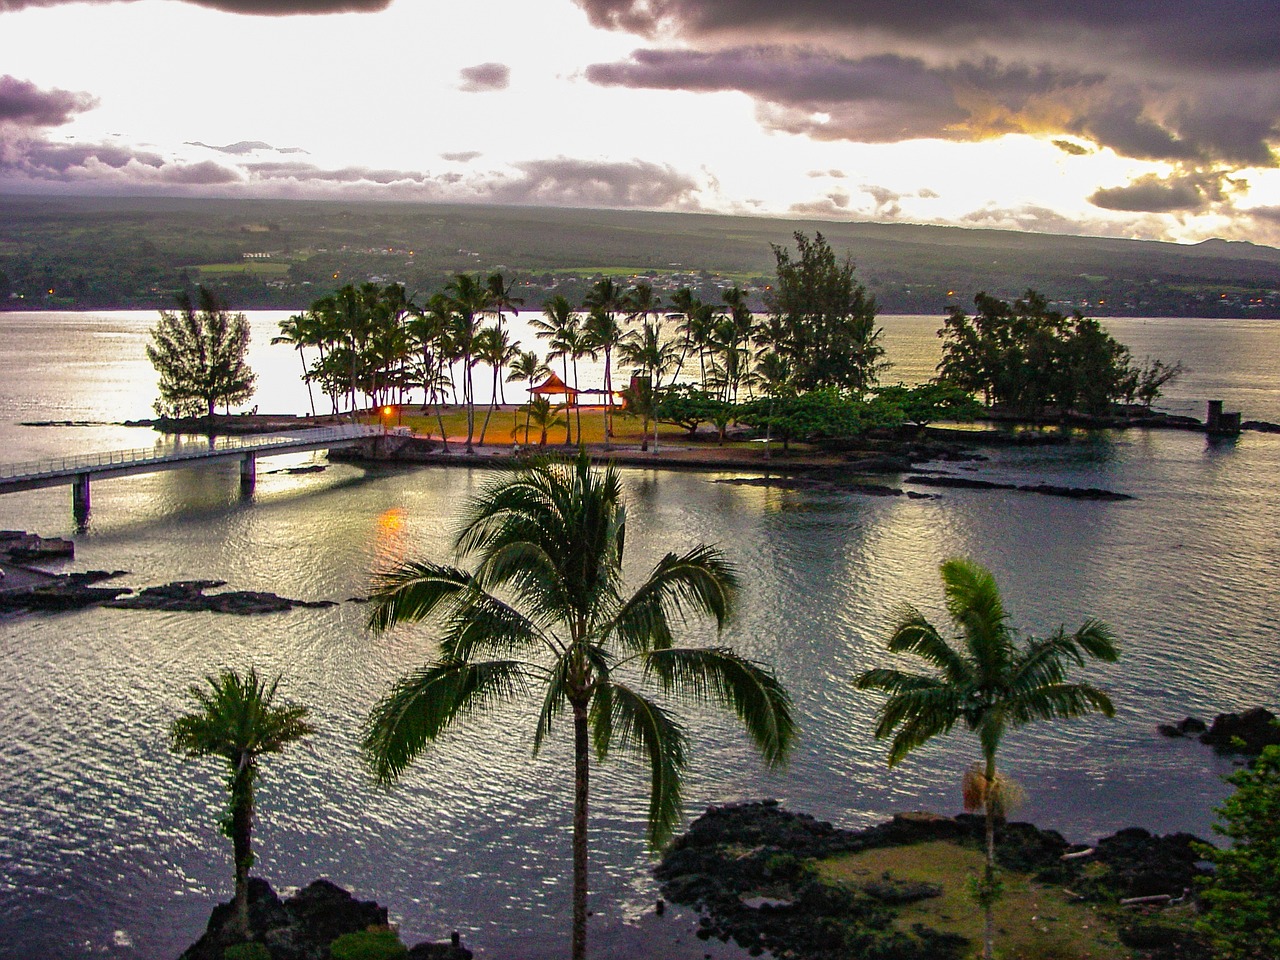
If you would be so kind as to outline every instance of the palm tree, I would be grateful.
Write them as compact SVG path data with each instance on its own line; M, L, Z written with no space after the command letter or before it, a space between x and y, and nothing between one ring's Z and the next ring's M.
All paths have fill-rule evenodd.
M558 357L562 360L563 380L567 387L570 379L568 369L570 356L576 357L576 351L581 350L581 337L578 317L569 301L562 295L556 294L544 304L543 317L531 319L530 324L538 338L548 340L548 361ZM566 446L572 442L570 421L566 415ZM566 394L566 402L572 398L573 394Z
M613 468L595 471L582 453L572 462L539 462L493 481L470 504L455 542L458 555L476 557L473 571L426 561L410 562L378 578L369 624L380 631L406 621L432 620L439 626L439 658L398 681L373 709L365 727L364 749L379 782L391 784L428 745L461 719L530 695L539 706L532 742L536 753L563 713L572 716L574 753L572 958L585 958L587 887L587 818L591 749L602 759L615 747L637 754L652 771L647 836L655 848L668 838L681 815L681 784L687 761L684 728L664 706L642 693L635 681L654 680L666 693L733 709L769 765L783 762L794 735L789 699L777 680L766 670L723 647L676 647L674 637L686 614L712 617L719 628L728 620L738 588L734 570L715 549L699 545L681 555L667 553L638 588L627 594L622 577L626 522L619 475Z
M543 396L531 398L525 406L526 420L524 437L527 445L529 436L531 423L540 429L540 437L539 446L545 447L548 439L548 431L565 425L565 421L560 418L560 412L566 408L559 405L553 405L547 397Z
M534 398L532 391L536 380L544 378L550 373L550 369L538 356L536 352L531 351L519 351L509 365L508 382L523 380L527 381L529 394L526 403L525 443L528 443L529 424ZM545 427L542 441L545 445Z
M286 344L294 347L298 353L304 370L303 380L307 387L312 417L317 417L311 377L302 348L312 342L312 331L315 325L309 313L299 313L279 322L280 334L270 341L271 345Z
M612 356L624 340L624 332L616 314L594 305L591 310L584 325L583 331L586 344L593 350L599 350L603 352L605 360L604 371L604 386L606 402L605 450L609 449L609 443L613 435L613 416L614 396L612 374Z
M218 757L226 761L230 769L228 784L230 795L229 812L222 829L232 841L235 878L235 907L237 922L242 934L248 937L248 872L254 860L251 841L254 811L254 786L260 756L282 752L284 747L315 732L307 720L308 708L296 705L275 705L274 700L280 677L261 681L252 667L244 677L226 668L216 676L206 676L207 689L194 684L188 691L198 710L176 718L171 727L171 750L190 758Z
M463 393L467 416L466 453L473 453L474 419L474 389L472 371L475 364L475 338L479 332L481 317L489 308L490 302L488 289L477 276L458 274L444 287L451 305L453 324L450 332L452 341L463 365Z
M489 309L495 314L497 327L500 331L504 329L503 322L503 311L508 310L514 315L518 313L518 308L524 304L524 299L512 295L516 287L516 281L506 282L501 273L494 271L487 279L487 284L489 303ZM501 400L505 405L505 394Z
M985 811L986 871L979 898L985 912L984 959L991 959L995 889L994 829L996 817L1003 813L1005 786L997 773L996 754L1006 731L1036 720L1078 717L1095 711L1111 717L1115 711L1107 695L1090 684L1066 682L1070 665L1083 666L1087 657L1113 663L1119 656L1116 640L1107 625L1091 617L1069 636L1062 627L1045 639L1028 637L1020 643L1010 625L993 575L977 563L954 557L940 565L947 610L959 632L954 647L914 607L904 604L888 640L888 651L917 655L937 671L925 675L888 668L868 670L855 679L857 689L882 691L890 695L879 711L876 739L892 738L888 760L891 767L920 745L962 723L978 736L984 763L965 778L966 806Z

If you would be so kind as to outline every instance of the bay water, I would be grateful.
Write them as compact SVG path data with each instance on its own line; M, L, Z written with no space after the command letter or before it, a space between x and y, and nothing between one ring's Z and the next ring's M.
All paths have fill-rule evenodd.
M363 626L371 571L413 556L445 560L458 507L492 476L482 465L455 468L328 465L320 473L285 473L287 467L328 464L321 453L261 460L256 492L242 499L233 465L95 482L89 526L75 529L68 487L0 496L0 526L75 538L77 557L61 570L124 569L131 587L198 578L338 605L259 617L98 609L0 620L0 958L99 956L173 958L199 935L213 903L230 897L230 846L217 830L225 802L221 769L170 754L166 728L188 705L186 688L225 666L283 674L282 696L311 706L318 734L262 765L255 873L282 889L323 876L388 906L408 943L457 931L483 958L556 957L568 952L571 765L568 727L532 758L532 704L466 722L427 753L391 792L376 788L359 760L360 723L392 681L432 656L431 636L419 629L372 635ZM924 500L727 485L718 474L624 469L630 526L628 569L636 580L667 550L715 542L737 563L745 586L741 614L722 640L777 670L795 700L802 738L785 770L765 772L733 722L713 709L681 708L692 742L685 811L692 818L708 805L767 796L841 825L864 826L902 810L959 811L961 774L978 753L973 737L958 730L890 770L872 732L877 700L852 690L850 677L887 661L882 643L898 606L905 601L945 624L937 564L951 555L969 556L995 571L1016 626L1036 635L1095 616L1111 624L1124 644L1121 662L1084 673L1111 693L1118 716L1038 725L1009 733L1001 763L1028 795L1020 816L1084 842L1129 825L1208 836L1233 763L1194 741L1160 738L1155 724L1280 700L1280 435L1251 432L1223 442L1185 431L1102 431L1073 445L985 450L986 462L938 465L964 476L1112 489L1135 497L1124 502L1077 501L1009 491L943 490ZM156 380L143 352L153 312L0 314L0 463L156 443L155 433L116 424L148 415ZM653 920L652 856L643 843L647 777L638 765L616 758L596 769L592 801L592 954L625 957L656 941L663 956L702 957L709 949L672 920ZM1202 417L1206 398L1253 419L1280 421L1280 325L1270 321L1108 320L1105 326L1136 355L1183 361L1188 370L1157 406ZM296 352L268 343L283 312L251 314L261 411L302 413L309 407ZM892 382L928 378L939 358L938 317L882 317ZM585 367L583 385L599 385L599 367ZM535 346L520 318L516 336Z

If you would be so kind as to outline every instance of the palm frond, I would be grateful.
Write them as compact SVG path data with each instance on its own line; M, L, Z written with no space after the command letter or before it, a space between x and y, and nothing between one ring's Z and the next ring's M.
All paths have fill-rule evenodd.
M776 767L785 761L796 734L790 698L776 677L766 669L725 648L668 648L649 652L644 659L645 674L657 677L665 690L700 701L710 702L733 710L768 764Z
M1111 700L1104 692L1087 683L1056 683L1036 687L1010 699L1008 706L1010 716L1020 724L1039 719L1074 718L1097 712L1109 717L1114 716L1115 710Z
M380 784L390 786L425 748L459 719L512 699L526 690L529 678L528 665L518 661L489 661L481 662L441 661L429 664L400 679L374 707L364 725L362 747L368 765Z
M568 704L569 678L572 667L572 658L565 653L560 655L550 669L546 671L544 696L534 734L533 751L535 755L540 751L543 741L550 733L555 720L564 710Z
M400 623L420 621L429 617L442 605L454 600L463 592L470 588L470 575L458 568L422 561L409 561L392 570L375 574L373 593L370 599L371 607L367 622L368 629L379 631L387 630Z
M924 617L917 609L905 603L899 609L887 643L888 651L895 653L908 653L918 656L941 671L951 682L970 682L973 675L973 665L958 651L954 649Z
M680 556L670 552L658 562L647 579L620 608L606 629L626 648L635 652L669 647L673 641L670 627L673 619L696 615L713 617L719 629L723 628L733 612L739 584L735 569L716 548L700 545Z
M669 839L682 814L682 781L687 762L684 730L675 719L654 702L621 683L609 682L598 687L593 698L600 706L593 705L597 735L601 726L608 726L608 741L646 760L650 767L651 783L648 822L648 839L652 848L659 848Z
M451 609L445 622L441 643L442 658L448 660L470 660L481 650L487 655L508 656L526 651L535 646L554 647L554 642L532 621L522 612L489 593L478 590L465 592Z

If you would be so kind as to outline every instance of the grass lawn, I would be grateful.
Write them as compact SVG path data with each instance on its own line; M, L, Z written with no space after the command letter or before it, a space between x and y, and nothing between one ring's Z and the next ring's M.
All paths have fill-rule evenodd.
M485 445L510 445L514 442L525 443L525 417L523 411L510 406L493 412L485 438ZM433 410L423 414L418 404L408 404L387 418L387 426L407 426L420 436L439 436L439 425ZM616 407L613 416L613 443L619 446L639 446L642 441L642 423L640 419L622 415L620 407ZM604 444L606 413L605 408L583 406L581 410L582 440L588 444ZM713 437L702 436L695 442L682 427L662 423L659 427L659 448L667 444L685 445L694 442L709 449L718 447ZM464 441L467 433L466 410L461 407L446 407L443 420L450 442ZM566 430L563 420L565 413L560 411L561 424L549 430L547 441L548 448L565 445ZM478 442L488 408L479 405L475 410L474 440ZM725 442L722 449L758 450L761 445L747 441ZM578 442L577 411L571 412L573 444ZM531 425L528 443L537 445L541 436L538 428ZM775 453L781 453L781 444L775 444ZM649 426L651 444L653 426Z
M985 860L981 850L943 841L933 841L913 845L882 848L816 861L816 869L825 881L859 887L885 879L941 885L943 894L900 907L896 923L905 933L916 922L942 932L959 934L973 943L972 957L981 956L983 926L981 913L970 894L970 879L979 877ZM1027 875L1001 870L1006 893L995 909L996 955L1004 960L1127 960L1134 955L1118 941L1113 924L1092 905L1076 902L1060 888L1038 884Z
M217 276L222 276L234 274L247 274L261 276L283 276L289 273L290 263L253 260L234 263L212 264L201 265L191 268L199 271L202 275Z

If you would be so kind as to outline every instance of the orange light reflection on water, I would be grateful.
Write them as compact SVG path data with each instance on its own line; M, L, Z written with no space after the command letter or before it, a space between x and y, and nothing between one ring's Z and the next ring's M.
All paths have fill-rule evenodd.
M407 559L408 549L408 537L405 512L403 508L395 507L383 511L376 519L374 545L375 569L379 571L389 570L400 565Z

